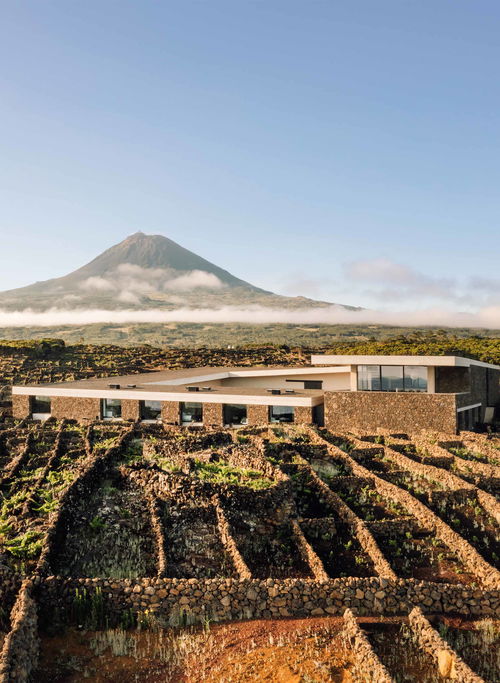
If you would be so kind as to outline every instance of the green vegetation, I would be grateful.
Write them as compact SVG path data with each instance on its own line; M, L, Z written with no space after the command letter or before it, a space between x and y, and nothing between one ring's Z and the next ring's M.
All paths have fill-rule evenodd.
M0 334L6 341L0 341L0 352L23 353L41 358L60 355L67 357L76 350L85 350L92 353L92 348L87 344L101 344L100 351L94 347L94 352L102 355L112 355L113 344L129 347L166 347L183 349L211 349L233 347L237 350L248 348L284 348L303 347L305 354L309 350L329 349L336 353L408 353L412 354L425 353L470 355L491 362L500 362L500 332L496 330L462 328L451 330L432 328L421 329L378 325L245 324L235 323L220 324L174 323L167 325L148 323L145 324L117 325L96 324L80 326L8 328L0 328ZM66 343L66 350L57 346ZM58 339L47 339L48 335Z
M222 463L208 463L193 459L194 472L199 479L214 483L238 486L244 486L256 490L266 489L272 486L273 482L269 479L265 477L259 472L255 470L234 467L230 465Z
M43 533L36 531L29 531L25 533L8 540L4 541L4 545L10 554L17 559L27 560L36 558L40 552L42 545L42 541Z

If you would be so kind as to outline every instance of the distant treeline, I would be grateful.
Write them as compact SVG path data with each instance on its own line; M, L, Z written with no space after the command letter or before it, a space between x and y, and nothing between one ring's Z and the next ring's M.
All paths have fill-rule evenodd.
M437 334L413 333L409 335L402 335L382 341L375 340L352 342L337 342L329 345L329 353L340 354L345 354L416 355L454 355L467 357L490 363L500 365L500 338L473 336L466 338L461 338L445 333Z
M500 338L475 335L467 337L458 337L443 330L429 332L412 332L408 334L401 334L382 340L374 338L362 340L343 340L326 343L318 343L312 332L307 344L286 344L259 342L238 344L232 348L245 349L281 349L285 352L291 350L303 350L305 354L316 351L338 354L423 355L455 355L468 357L495 364L500 365ZM0 354L5 355L24 355L34 358L42 358L57 357L61 354L79 350L97 354L107 351L120 354L120 347L110 344L78 344L68 345L61 339L46 338L37 340L0 340ZM123 349L124 354L132 352L134 348L166 348L162 345L140 344ZM204 349L203 345L193 343L193 348ZM228 352L221 346L220 350L223 354ZM216 347L210 346L214 352ZM170 352L175 350L170 346Z
M17 353L34 357L44 358L59 353L65 349L66 343L61 339L48 339L30 340L0 340L0 353L8 354Z

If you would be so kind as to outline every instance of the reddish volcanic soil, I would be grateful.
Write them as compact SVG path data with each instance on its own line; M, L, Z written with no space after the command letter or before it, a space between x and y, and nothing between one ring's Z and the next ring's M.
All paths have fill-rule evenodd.
M305 680L313 680L317 683L339 682L346 683L352 681L349 671L352 665L352 654L341 639L342 618L318 618L299 620L250 621L218 625L211 625L210 629L186 629L173 631L147 632L112 632L108 635L71 629L61 636L42 638L41 661L34 678L40 683L73 683L84 680L94 683L122 683L127 680L142 683L225 683L265 681L279 683L299 683Z

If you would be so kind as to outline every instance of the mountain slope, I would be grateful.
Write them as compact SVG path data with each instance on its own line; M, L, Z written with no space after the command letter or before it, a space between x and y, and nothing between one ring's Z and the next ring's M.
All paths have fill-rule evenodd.
M71 310L86 308L113 310L120 309L177 308L181 306L213 308L223 306L257 305L284 307L325 306L330 304L299 297L284 297L262 289L240 279L223 269L161 235L148 235L138 232L106 250L90 262L65 276L40 282L24 287L0 293L0 307L6 310L22 310L29 308L40 311L55 308Z

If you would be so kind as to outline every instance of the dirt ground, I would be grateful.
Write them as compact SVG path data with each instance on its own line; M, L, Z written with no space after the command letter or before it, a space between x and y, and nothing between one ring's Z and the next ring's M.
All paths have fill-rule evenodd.
M122 683L127 680L142 683L224 683L267 681L271 683L326 683L330 682L347 683L351 681L352 654L343 642L341 635L342 618L327 618L237 622L209 627L157 632L114 631L105 633L84 632L71 629L61 636L42 638L40 665L33 679L40 683L73 683L84 680L93 683Z

